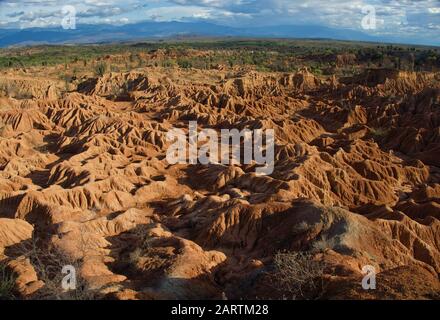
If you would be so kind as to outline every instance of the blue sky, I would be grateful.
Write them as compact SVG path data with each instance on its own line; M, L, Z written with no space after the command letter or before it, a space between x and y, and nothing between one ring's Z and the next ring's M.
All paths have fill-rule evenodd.
M133 0L73 0L69 1L55 0L42 1L34 0L0 0L0 27L28 28L33 27L59 26L63 17L62 8L66 4L74 6L77 12L77 23L118 24L134 23L145 20L166 21L206 21L231 26L303 25L320 25L345 29L357 29L376 36L403 36L414 37L421 36L438 40L440 36L440 0L354 0L350 1L332 0L304 0L300 1L292 0L149 0L145 1ZM365 10L366 6L373 6L376 12L376 28L367 30L362 28L362 20L366 14Z

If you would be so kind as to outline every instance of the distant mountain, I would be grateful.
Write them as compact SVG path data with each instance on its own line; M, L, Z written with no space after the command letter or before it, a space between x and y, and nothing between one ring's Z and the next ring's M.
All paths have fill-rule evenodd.
M201 27L200 24L194 23L164 22L166 23L154 22L142 22L144 23L130 24L120 26L106 25L77 25L77 28L73 30L65 30L61 28L40 28L18 29L0 29L0 47L15 45L22 45L40 43L54 44L71 43L89 43L147 38L164 38L180 34L194 33L203 30L202 34L207 34L211 35L220 34L217 26L208 25L210 28Z
M0 29L0 47L20 45L47 44L90 43L135 40L150 38L167 38L179 36L231 36L238 37L315 38L323 38L339 40L380 41L385 41L359 31L344 29L339 29L320 26L293 26L247 27L229 27L203 22L158 22L148 21L133 24L119 25L78 25L76 30L65 30L60 28ZM385 39L391 42L399 42L399 39Z

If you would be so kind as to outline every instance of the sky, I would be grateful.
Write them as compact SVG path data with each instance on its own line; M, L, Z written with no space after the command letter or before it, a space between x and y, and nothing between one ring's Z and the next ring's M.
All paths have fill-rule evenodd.
M204 21L223 25L240 27L253 26L286 25L318 25L343 29L354 29L376 36L416 37L421 34L424 38L440 39L440 0L353 0L349 1L333 0L181 0L70 0L49 0L45 1L33 0L0 0L0 28L56 27L61 25L63 18L69 10L63 12L63 6L70 5L76 10L76 23L101 24L128 24L147 20L160 21ZM374 12L375 24L371 19Z

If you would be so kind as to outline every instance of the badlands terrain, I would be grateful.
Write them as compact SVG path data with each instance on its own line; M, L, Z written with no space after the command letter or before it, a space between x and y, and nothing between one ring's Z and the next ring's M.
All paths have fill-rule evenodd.
M109 67L132 60L132 56L115 54L64 63L27 66L11 65L0 70L0 280L0 297L21 299L440 299L440 72L358 63L356 54L337 54L331 72L316 72L316 68L299 65L290 71L263 70L244 64L216 64L200 69L184 63L136 63L123 71ZM166 133L173 128L187 129L189 120L196 120L200 128L275 129L275 167L271 176L256 175L254 165L170 165L166 159L167 147ZM61 288L64 265L73 265L77 271L77 290L65 291ZM375 291L361 288L366 265L377 273ZM155 50L136 57L146 62L172 57L168 51ZM185 52L194 61L211 56L213 51L201 49ZM338 73L338 66L356 65L353 74ZM60 73L72 75L60 80Z

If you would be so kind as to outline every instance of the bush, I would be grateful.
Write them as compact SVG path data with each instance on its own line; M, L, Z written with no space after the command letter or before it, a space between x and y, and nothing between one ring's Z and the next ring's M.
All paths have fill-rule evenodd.
M96 297L95 293L88 286L85 280L79 274L82 266L82 262L71 257L55 247L44 245L34 238L32 238L29 243L23 244L21 249L20 256L28 259L38 275L38 279L44 282L44 286L33 294L32 298L42 300L90 300ZM66 275L62 273L63 266L72 265L76 271L76 289L67 291L62 288L62 280Z
M328 249L334 249L338 244L337 238L332 238L330 239L325 236L324 236L319 240L315 241L313 244L313 249L319 252L322 252Z
M188 60L179 60L178 63L179 67L182 68L187 69L192 68L192 63Z
M160 66L164 68L171 68L175 66L176 65L176 61L173 59L166 59L161 61L160 62ZM157 65L155 64L155 66L159 66Z
M383 137L389 134L389 130L388 128L384 128L380 127L378 128L372 128L371 131L372 135L377 138Z
M274 281L277 286L277 290L281 291L285 295L289 295L285 298L292 299L317 299L321 297L323 293L323 284L324 264L313 259L313 255L310 253L298 252L290 252L286 253L277 253L274 258L275 273L273 274Z
M15 298L14 295L15 282L15 278L13 274L8 269L6 263L2 262L0 262L0 300L10 300Z
M95 67L95 75L101 77L105 74L107 70L107 66L106 63L102 62L99 62Z

